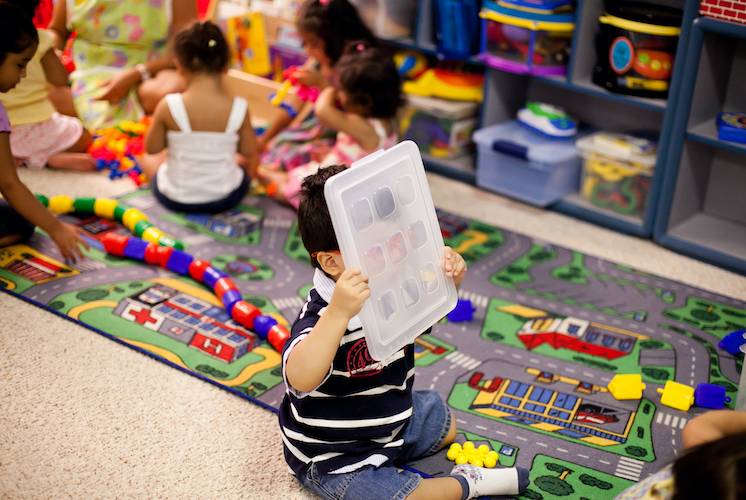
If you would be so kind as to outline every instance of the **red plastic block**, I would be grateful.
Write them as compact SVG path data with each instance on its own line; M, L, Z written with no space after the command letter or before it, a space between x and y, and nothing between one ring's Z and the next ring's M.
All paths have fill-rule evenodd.
M231 289L237 289L237 288L233 281L229 278L219 278L216 282L213 288L214 292L218 297L222 299L223 294L227 291Z
M270 343L278 352L282 352L283 347L286 340L290 337L290 333L285 326L280 324L276 324L270 328L267 338Z
M192 262L189 267L189 273L192 278L201 283L204 272L210 265L208 261L197 259Z
M254 319L261 314L261 310L252 304L242 300L234 304L231 312L233 319L248 329L253 330L254 328Z
M105 250L110 254L117 256L123 256L124 250L126 246L130 236L121 235L116 233L107 233L100 240L104 246Z
M159 245L156 251L158 258L158 263L161 267L166 268L167 263L174 249L171 247L161 246Z
M145 253L145 262L151 265L159 265L159 258L157 253L159 245L154 243L150 243L146 248Z

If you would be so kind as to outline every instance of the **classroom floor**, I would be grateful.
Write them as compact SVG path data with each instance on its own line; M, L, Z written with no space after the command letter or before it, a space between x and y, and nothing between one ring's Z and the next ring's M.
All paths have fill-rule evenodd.
M315 499L286 472L274 413L116 343L89 330L8 295L0 293L0 366L4 369L0 389L0 498L268 498ZM428 175L431 191L438 207L546 241L735 298L746 299L746 278L668 251L647 240L626 236L551 212L527 206L436 175ZM101 173L84 174L22 170L21 177L33 192L48 195L114 197L133 190L130 179L110 180Z

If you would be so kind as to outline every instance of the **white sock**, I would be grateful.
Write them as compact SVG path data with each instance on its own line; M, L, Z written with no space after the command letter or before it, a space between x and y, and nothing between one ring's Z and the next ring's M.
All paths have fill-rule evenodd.
M479 496L488 495L510 495L521 494L527 487L529 483L528 474L528 470L521 467L493 469L488 469L474 466L470 464L461 464L454 467L450 474L453 476L458 475L464 477L470 489L464 498L471 499Z

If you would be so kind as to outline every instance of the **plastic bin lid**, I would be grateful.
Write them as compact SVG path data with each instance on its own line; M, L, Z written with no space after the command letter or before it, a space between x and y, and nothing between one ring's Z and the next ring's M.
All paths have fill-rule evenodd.
M682 23L683 11L677 8L651 4L646 2L624 1L605 1L605 10L610 15L632 21L653 25L676 27L680 27Z
M368 276L371 295L365 302L359 315L370 355L377 360L383 360L398 351L440 320L456 306L458 298L453 278L446 277L443 267L445 248L419 150L413 141L405 141L385 151L379 151L352 164L351 168L332 177L325 183L325 195L342 256L346 267L358 267Z
M548 165L567 161L573 159L578 153L574 138L553 138L539 134L523 126L517 120L505 123L494 125L477 130L473 135L473 139L479 146L491 149L495 151L507 151L514 145L518 150L525 149L525 158L531 162Z
M593 153L622 162L635 164L650 169L654 168L657 157L657 142L643 138L626 134L617 133L599 132L580 139L575 143L584 156Z

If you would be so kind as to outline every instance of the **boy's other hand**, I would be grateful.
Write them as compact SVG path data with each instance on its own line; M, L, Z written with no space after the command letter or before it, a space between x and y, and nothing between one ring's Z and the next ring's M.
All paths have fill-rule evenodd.
M66 261L75 263L78 260L83 260L84 256L79 245L81 245L88 251L89 245L80 237L79 233L80 229L68 224L60 222L56 230L50 235L59 248L62 255Z
M371 293L369 288L367 275L363 274L359 268L349 268L343 271L336 283L329 306L327 310L331 309L333 313L341 315L349 320L359 313L362 308L364 301L369 298Z
M447 276L455 278L454 279L455 284L457 287L465 275L467 269L465 261L461 255L448 246L445 246L445 263L444 267Z

